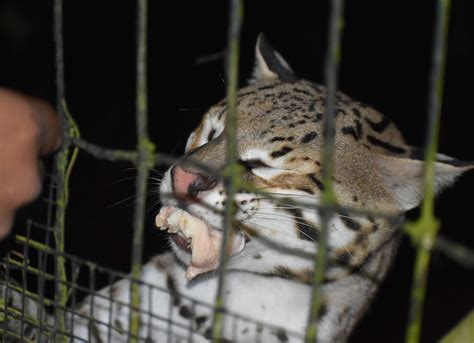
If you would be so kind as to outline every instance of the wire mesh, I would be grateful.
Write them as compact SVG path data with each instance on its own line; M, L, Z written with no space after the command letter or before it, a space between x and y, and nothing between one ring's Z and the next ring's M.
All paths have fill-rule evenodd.
M191 341L203 333L199 330L204 319L196 315L203 308L214 311L213 330L204 333L205 338L221 340L224 325L230 325L234 334L243 327L253 326L256 332L262 332L264 327L281 336L280 328L226 311L222 285L225 273L220 273L220 286L214 307L181 294L174 294L168 289L142 279L142 255L146 185L149 170L155 164L190 163L222 178L230 195L241 189L263 195L279 203L302 206L319 211L327 223L335 213L346 211L353 214L369 214L398 222L400 217L390 214L340 206L333 197L330 185L331 167L327 172L323 197L329 200L320 204L297 202L290 198L277 198L240 182L234 143L229 139L228 166L226 173L211 170L195 161L184 161L155 151L147 136L146 41L147 0L138 0L137 35L137 92L136 103L138 142L136 151L125 151L106 149L80 138L77 129L65 105L62 23L62 0L56 0L54 5L57 79L57 109L63 120L64 143L57 155L47 197L42 204L46 219L42 223L30 219L26 224L26 235L15 237L15 250L10 251L2 263L3 274L0 286L0 319L3 341L101 341L102 333L111 342L123 340L135 342L149 342L153 330L175 341ZM130 275L110 269L71 255L64 251L64 218L67 206L68 179L78 148L88 152L98 158L113 161L130 161L138 167L135 208L132 271ZM434 72L431 81L431 121L428 147L431 155L436 152L436 133L442 86L442 62L438 63L446 49L445 45L449 5L447 1L439 0L433 63ZM332 0L333 7L329 30L330 36L326 66L328 90L327 118L331 119L334 111L337 88L337 68L340 57L340 35L342 31L342 1ZM242 1L232 0L231 5L228 44L228 107L230 115L236 112L236 100L240 26L242 19ZM285 331L286 340L292 338L315 342L320 298L316 290L311 305L312 313L306 334ZM416 287L427 287L417 282L414 287L413 307L407 342L419 342L422 300L416 297ZM441 247L468 264L473 261L470 250L456 254L462 250L441 239L435 245L433 237L433 244L427 247L418 241L418 245L428 256L433 248ZM325 120L327 136L326 147L330 153L335 140L331 135L334 124ZM316 264L316 289L324 276L324 256ZM230 200L223 213L227 228L232 224L234 212ZM172 308L176 302L185 303L181 319L174 318ZM162 298L162 304L167 303L168 313L164 316L151 306ZM115 291L116 284L125 284L129 291L120 299ZM236 136L231 115L227 119L227 135ZM97 279L106 280L110 286L97 291ZM428 225L420 235L429 234L434 229ZM79 283L79 275L86 275L87 284ZM429 191L424 201L432 202L433 194ZM275 249L285 249L274 242L267 243ZM427 263L420 273L426 279ZM98 310L106 315L99 318L95 315ZM427 161L433 161L433 156L427 154Z

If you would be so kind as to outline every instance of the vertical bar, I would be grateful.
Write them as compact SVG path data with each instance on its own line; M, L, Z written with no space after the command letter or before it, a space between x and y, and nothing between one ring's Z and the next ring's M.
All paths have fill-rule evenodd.
M239 183L241 171L237 159L236 119L237 115L238 66L239 62L240 36L241 26L243 14L243 2L240 0L231 0L230 4L228 38L228 43L226 63L227 89L227 110L225 130L225 135L227 140L226 149L226 161L227 169L224 177L224 181L226 189L226 199L224 216L223 221L223 238L221 250L220 265L218 277L218 288L217 288L213 322L213 334L214 340L220 342L222 338L223 330L224 312L224 279L227 247L230 242L230 237L232 233L231 223L235 213L235 207L234 200L237 184Z
M152 342L154 337L153 332L153 287L149 284L147 288L148 290L148 313L149 313L148 317L147 330L146 337L146 341L148 341Z
M95 269L94 265L91 264L87 267L89 267L89 289L88 291L90 299L89 320L88 340L89 342L93 342L93 329L96 325L96 320L94 317L95 295L96 294L95 289Z
M22 317L20 319L21 323L20 330L20 337L23 341L25 339L24 335L25 323L27 316L26 308L27 286L27 279L28 275L27 272L29 265L29 242L31 233L30 226L27 226L26 235L26 244L23 245L23 257L21 267L22 278L21 295L21 313ZM41 321L38 323L41 324Z
M71 307L70 322L70 326L69 331L72 337L76 336L75 335L75 330L74 323L75 325L76 304L76 296L77 282L77 278L79 275L77 274L72 280L72 284L70 289L69 290L71 298L70 309ZM70 262L72 263L71 268L73 272L80 267L74 259Z
M64 252L64 240L65 218L67 203L67 193L66 174L68 166L68 161L70 142L70 138L68 134L69 124L64 112L63 103L65 96L64 69L63 46L63 5L62 0L54 0L54 29L55 51L56 81L56 109L62 121L63 143L59 152L57 153L55 162L57 167L56 182L57 191L56 192L56 207L54 231L55 245L56 251L61 253ZM56 331L65 332L66 313L59 308L65 308L67 300L67 292L65 262L63 255L59 254L55 260L55 283L56 287L55 302L55 329L53 332L53 340L66 342L67 338L61 335L59 338L55 337Z
M436 240L440 224L434 215L435 162L438 143L445 71L449 22L450 0L438 0L437 4L434 31L434 38L432 56L432 66L430 74L430 86L427 110L428 118L427 136L425 144L424 189L424 200L422 205L420 218L414 223L407 224L406 229L412 240L417 246L416 258L410 298L409 316L405 341L411 343L415 343L420 341L423 310L431 251Z
M109 289L108 295L109 295L108 299L109 307L110 305L107 322L110 325L107 329L107 342L112 342L113 319L114 305L114 300L113 293L112 291L114 282L112 274L113 273L109 273L108 284L110 288Z
M8 337L8 327L7 325L9 321L8 317L9 307L9 288L10 270L10 266L11 252L8 252L5 257L4 261L5 265L4 287L4 293L0 295L4 298L2 299L0 296L0 300L4 301L1 303L3 312L3 332L6 337Z
M140 303L140 285L132 280L141 278L142 266L144 225L145 218L147 183L150 169L153 167L154 161L153 157L154 145L149 141L147 130L147 116L148 108L146 71L147 39L147 8L148 4L147 0L137 0L137 30L136 91L136 125L138 142L137 147L138 151L136 187L133 226L134 232L132 246L132 269L131 276L130 309L129 338L131 342L136 342L138 337L140 321L139 313Z
M336 99L338 75L338 70L341 57L341 45L343 25L343 12L344 0L331 0L331 6L328 33L328 49L326 54L325 69L325 82L327 90L327 104L326 111L323 121L323 139L322 180L324 187L321 196L321 203L322 207L319 211L321 222L321 230L317 253L315 257L315 272L311 303L305 337L306 342L315 342L317 337L318 316L321 306L322 285L323 285L327 262L328 246L328 235L331 218L333 217L337 200L332 188L332 178L334 167L334 163L333 158L335 150L334 146L335 138L335 112L337 104Z

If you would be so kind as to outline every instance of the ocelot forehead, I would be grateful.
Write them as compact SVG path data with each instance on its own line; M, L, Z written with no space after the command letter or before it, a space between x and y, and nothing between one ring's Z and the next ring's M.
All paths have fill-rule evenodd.
M304 80L293 82L283 82L279 80L264 80L239 90L237 101L238 110L237 117L237 137L241 158L263 158L273 160L277 163L304 156L319 159L322 137L322 121L326 108L326 91L324 87ZM354 100L342 93L338 93L336 114L336 148L353 151L361 150L399 155L406 155L407 151L403 138L396 127L385 117L373 109ZM210 109L197 129L193 132L188 141L186 151L199 147L220 136L223 132L227 107L224 99Z
M322 90L317 86L305 81L301 81L294 83L287 83L276 81L270 81L248 86L239 90L237 101L237 137L239 144L239 151L243 153L249 148L267 148L272 145L280 145L284 143L293 144L307 144L316 139L320 134L320 123L323 109L322 104L324 95ZM188 140L187 151L203 145L217 137L223 132L227 107L225 99L211 108L204 117L201 123ZM283 151L273 155L283 155Z

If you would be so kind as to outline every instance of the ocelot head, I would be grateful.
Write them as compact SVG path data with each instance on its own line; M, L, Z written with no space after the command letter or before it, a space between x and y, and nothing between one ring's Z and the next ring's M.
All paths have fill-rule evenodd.
M254 72L247 85L238 91L237 103L236 134L238 160L243 169L241 179L251 185L255 191L238 191L232 200L237 207L232 227L234 240L239 241L239 247L230 252L229 269L249 270L259 273L297 279L303 282L310 282L313 265L311 256L317 250L320 231L320 217L314 205L320 203L322 188L322 125L326 110L326 88L298 77L282 56L271 47L262 34L256 43ZM336 97L333 188L339 204L345 207L390 213L396 216L419 205L422 197L423 163L416 149L408 146L395 124L374 109L339 92ZM216 234L222 233L223 211L227 198L224 182L217 175L226 168L226 149L227 139L224 133L227 111L225 98L209 109L196 129L191 133L186 144L184 160L198 163L177 163L166 172L160 189L163 207L179 208L202 220ZM338 210L329 226L329 278L337 278L348 271L360 267L392 237L397 223L374 215ZM436 192L451 184L455 178L470 167L444 155L438 155L436 166ZM171 245L178 258L188 265L191 260L191 251L184 238L172 233Z

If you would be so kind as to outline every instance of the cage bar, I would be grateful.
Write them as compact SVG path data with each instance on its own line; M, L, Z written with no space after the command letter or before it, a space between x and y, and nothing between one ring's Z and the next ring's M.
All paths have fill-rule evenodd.
M438 147L439 133L443 94L449 23L450 0L437 0L432 57L432 66L430 74L429 96L427 110L428 122L425 146L424 185L423 189L424 193L420 218L414 223L406 223L406 231L417 248L414 266L413 279L410 298L410 305L406 335L405 339L407 343L415 343L420 341L423 310L431 252L435 244L440 226L439 221L435 218L434 209L435 162Z
M343 12L344 0L332 0L330 14L328 34L328 45L327 49L324 73L327 92L327 99L326 112L323 118L322 174L322 182L324 186L321 196L321 203L322 207L317 210L320 218L320 237L317 252L315 259L315 266L314 281L310 309L305 337L305 342L310 343L315 342L317 337L318 317L321 306L322 286L325 276L327 262L328 248L328 240L329 230L332 218L336 212L334 206L337 202L332 186L332 180L334 167L335 139L335 114L337 107L336 97L338 80L338 69L341 57L341 45L343 25Z
M229 23L227 38L228 42L226 64L227 86L227 111L225 123L225 134L227 139L226 150L226 168L224 179L227 200L225 206L223 221L223 237L221 251L220 265L218 275L218 286L216 296L212 331L213 339L219 342L222 340L224 317L223 311L225 307L224 293L226 253L227 247L230 243L230 237L232 233L232 223L235 213L235 204L233 200L236 193L241 174L240 167L237 161L237 148L236 129L237 107L238 74L240 47L240 35L243 13L243 2L240 0L230 0Z

